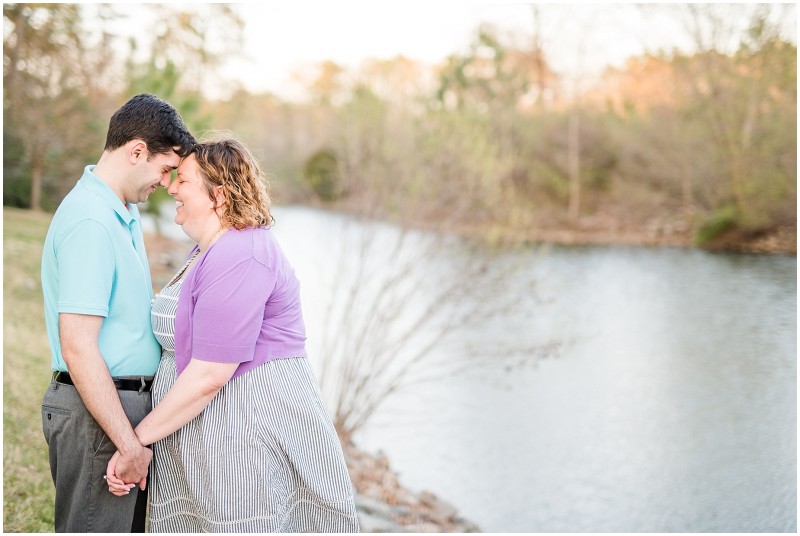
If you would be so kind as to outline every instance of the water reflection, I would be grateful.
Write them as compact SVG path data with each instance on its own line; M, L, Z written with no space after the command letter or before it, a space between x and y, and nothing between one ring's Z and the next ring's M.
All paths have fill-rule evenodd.
M426 392L425 404L414 404L414 398L397 399L363 435L365 445L386 450L408 484L440 492L489 531L794 531L796 527L796 336L795 332L796 260L791 258L713 255L704 252L626 248L555 249L537 264L540 287L555 300L529 320L532 329L545 330L577 340L560 359L542 362L536 369L497 373L498 381L490 377L454 379ZM498 331L484 335L502 337L508 334Z

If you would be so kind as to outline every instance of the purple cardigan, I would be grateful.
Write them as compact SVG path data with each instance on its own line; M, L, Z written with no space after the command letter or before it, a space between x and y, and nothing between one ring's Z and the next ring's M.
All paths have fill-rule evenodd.
M298 279L271 231L263 228L249 228L240 231L233 229L225 233L205 252L199 256L182 285L177 306L175 325L175 353L177 374L184 370L192 357L204 361L224 363L240 363L232 378L237 377L270 360L293 357L307 357L305 346L306 335L301 309Z

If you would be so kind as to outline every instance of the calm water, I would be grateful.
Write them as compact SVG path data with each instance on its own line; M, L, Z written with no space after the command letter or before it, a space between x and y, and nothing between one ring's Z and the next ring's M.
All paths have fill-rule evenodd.
M486 348L499 350L523 335L564 342L557 355L516 366L498 365L477 373L450 376L390 397L356 439L364 450L385 452L405 485L416 490L429 489L456 506L462 515L479 524L484 531L585 532L795 532L797 524L796 405L796 257L714 254L691 250L613 247L553 248L522 253L524 269L495 292L523 295L514 317L487 321L458 335L466 342L479 338ZM315 330L324 315L321 296L330 290L323 274L331 269L340 241L352 239L341 227L342 217L309 209L278 207L275 229L303 284L303 299L315 369L323 358ZM444 345L435 357L456 362L461 358L456 346ZM535 299L527 282L532 275L536 283Z

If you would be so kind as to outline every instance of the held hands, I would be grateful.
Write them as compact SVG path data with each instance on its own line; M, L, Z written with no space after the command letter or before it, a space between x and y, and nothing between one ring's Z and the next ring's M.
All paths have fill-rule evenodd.
M148 466L152 458L152 450L142 447L140 454L136 457L124 456L118 451L112 456L107 466L107 471L104 477L108 484L110 493L119 496L127 495L134 486L138 483L140 489L144 490L146 486Z

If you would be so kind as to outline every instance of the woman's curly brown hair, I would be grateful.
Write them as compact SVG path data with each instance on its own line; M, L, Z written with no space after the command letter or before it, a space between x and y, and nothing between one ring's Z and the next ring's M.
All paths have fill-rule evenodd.
M274 221L271 214L271 200L268 193L266 179L250 151L240 142L234 139L227 139L218 141L205 141L197 143L192 150L211 198L214 201L213 189L220 185L223 196L221 222L224 227L232 227L240 230L249 227L270 227Z

